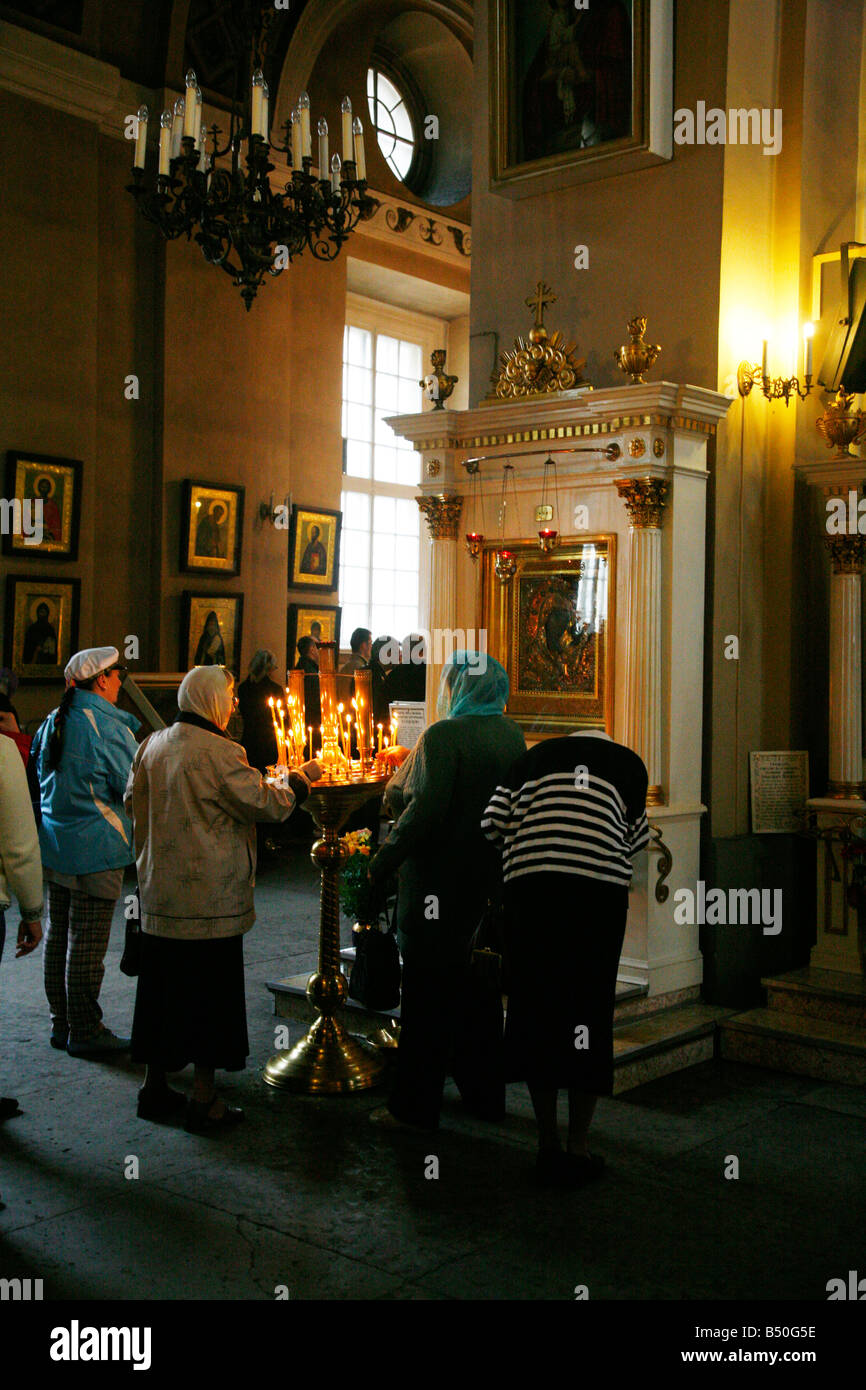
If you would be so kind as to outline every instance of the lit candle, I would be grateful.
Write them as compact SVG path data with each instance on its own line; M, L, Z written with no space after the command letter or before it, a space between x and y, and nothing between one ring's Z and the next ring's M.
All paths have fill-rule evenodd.
M762 347L762 354L761 375L763 380L767 380L768 341L764 339Z
M331 159L331 178L332 192L335 194L340 194L342 160L336 152Z
M355 117L353 123L354 147L354 155L356 166L356 177L358 181L366 180L366 168L363 126L360 118Z
M251 129L251 135L262 135L263 98L264 76L261 69L256 69L253 75L252 84Z
M168 176L170 172L170 160L172 115L169 110L163 110L160 119L159 166L158 172L160 176Z
M329 142L327 121L323 118L318 121L318 171L320 180L326 180L328 176L329 162Z
M183 97L178 97L174 103L171 130L171 159L179 157L181 146L181 140L185 117L185 102Z
M301 129L301 120L299 110L296 106L292 114L291 135L291 153L293 170L302 170L302 152Z
M309 744L309 749L310 761L314 760L313 759L313 730L312 726L308 726Z
M196 128L196 99L195 95L197 84L195 71L191 69L186 72L185 83L185 99L183 129L183 137L194 137Z
M265 141L269 143L269 88L266 81L263 86L262 113L262 134Z
M346 96L341 103L342 121L342 133L343 161L352 160L354 151L352 119L352 105L350 97Z
M382 747L383 727L382 723L377 723L378 737L378 746L377 751L380 756L382 752Z
M145 164L148 118L149 113L147 105L142 105L137 112L138 123L135 146L134 163L135 168L144 169Z
M813 367L813 347L814 325L811 321L804 324L804 373L806 377L811 376Z
M302 154L303 158L311 158L311 134L310 111L310 99L308 93L305 91L300 94L298 105L300 116Z

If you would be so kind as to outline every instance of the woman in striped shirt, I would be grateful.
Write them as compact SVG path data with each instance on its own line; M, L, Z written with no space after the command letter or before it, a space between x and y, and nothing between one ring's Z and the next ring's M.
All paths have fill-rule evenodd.
M601 1174L604 1160L588 1153L587 1136L598 1095L613 1094L612 1032L617 970L624 937L633 856L648 844L649 834L646 816L647 770L639 757L598 729L582 729L570 736L541 742L522 755L490 799L481 827L502 850L508 937L508 1007L505 1036L507 1079L527 1081L539 1129L538 1178L546 1185L575 1187ZM557 1094L560 1087L569 1090L568 1144L563 1152L557 1125Z

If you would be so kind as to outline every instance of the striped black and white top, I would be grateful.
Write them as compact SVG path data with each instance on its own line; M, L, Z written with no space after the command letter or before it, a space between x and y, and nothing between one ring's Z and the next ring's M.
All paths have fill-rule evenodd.
M481 827L489 839L501 845L505 881L538 872L557 872L587 876L627 888L632 878L632 857L650 842L646 815L647 771L638 754L597 731L583 732L537 744L518 759L504 784L497 787L485 812Z

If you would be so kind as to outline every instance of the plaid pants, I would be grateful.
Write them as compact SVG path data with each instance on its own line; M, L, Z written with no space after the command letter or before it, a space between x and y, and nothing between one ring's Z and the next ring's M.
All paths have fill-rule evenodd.
M68 1029L71 1042L86 1042L100 1031L102 1013L98 998L104 974L104 960L108 945L115 900L99 898L46 881L48 920L43 952L45 990L50 1007L54 1035L62 1038Z

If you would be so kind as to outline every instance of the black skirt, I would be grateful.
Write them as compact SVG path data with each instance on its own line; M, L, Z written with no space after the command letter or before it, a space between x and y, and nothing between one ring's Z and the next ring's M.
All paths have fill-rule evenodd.
M505 965L508 995L505 1035L506 1079L549 1089L572 1087L596 1095L613 1094L613 1016L618 965L624 937L628 905L628 889L583 876L545 872L522 877L505 885L506 923Z
M142 956L133 1021L131 1059L167 1071L176 1071L192 1063L205 1067L229 1071L244 1069L249 1050L245 1004L243 936L202 940L179 940L142 933Z

